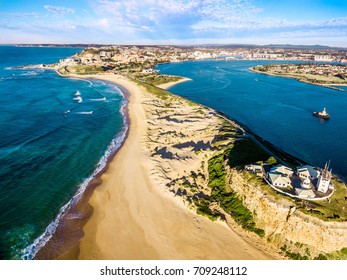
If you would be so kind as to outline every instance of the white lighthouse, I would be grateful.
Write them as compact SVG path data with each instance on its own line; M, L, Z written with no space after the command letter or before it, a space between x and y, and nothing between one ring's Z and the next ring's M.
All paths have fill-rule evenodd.
M317 191L324 193L326 193L327 192L329 188L332 175L331 170L329 172L329 164L325 164L325 166L324 170L322 170L321 174L319 177L317 184Z

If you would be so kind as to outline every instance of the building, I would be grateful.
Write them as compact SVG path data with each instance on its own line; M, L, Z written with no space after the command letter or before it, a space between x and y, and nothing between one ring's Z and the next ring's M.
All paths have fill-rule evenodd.
M272 185L276 187L286 187L291 186L291 180L285 175L281 173L271 172L268 175L268 177Z
M312 189L312 184L310 179L309 178L305 178L300 184L301 188L295 188L295 193L301 198L315 198L316 195Z
M332 62L333 60L333 58L329 55L314 55L314 60L317 61L328 62Z
M263 174L263 169L261 165L253 164L249 165L246 165L245 169L248 171L250 171L259 176L262 176Z
M316 188L317 188L317 191L324 193L326 193L328 190L331 184L330 182L331 182L332 173L331 170L329 172L329 164L325 164L325 168L323 169L321 174L319 177Z
M284 165L277 165L273 167L272 167L270 171L270 173L280 173L286 176L291 177L293 175L294 171L290 168Z
M303 165L305 166L301 166L297 167L297 173L300 178L304 180L307 178L311 179L312 180L317 179L320 174L320 172L316 169L314 167L307 165Z

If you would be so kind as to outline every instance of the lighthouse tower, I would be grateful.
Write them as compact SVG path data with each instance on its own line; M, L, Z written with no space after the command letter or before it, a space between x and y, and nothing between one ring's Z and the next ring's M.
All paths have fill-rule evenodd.
M329 165L327 162L324 169L319 177L317 184L317 191L324 193L326 193L327 192L330 185L331 178L332 176L331 169L329 172Z
M311 189L311 182L309 178L306 178L305 180L301 182L301 187L304 189Z

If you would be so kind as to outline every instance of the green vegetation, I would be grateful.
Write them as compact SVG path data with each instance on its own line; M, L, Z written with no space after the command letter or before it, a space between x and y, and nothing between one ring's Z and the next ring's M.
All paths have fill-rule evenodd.
M209 207L211 203L203 198L201 198L197 200L194 200L194 203L197 207L197 213L203 216L205 216L209 218L210 220L214 221L221 215L217 212L212 211Z
M232 216L234 220L244 228L257 234L262 237L265 236L265 232L261 229L257 228L253 220L253 213L244 206L242 201L235 192L226 190L226 172L224 166L225 154L220 154L210 159L208 163L209 181L208 185L211 189L211 196L210 198L211 202L217 202L226 212Z
M99 55L100 51L100 49L98 48L88 48L84 49L81 53L81 55L91 54L95 55Z
M166 101L164 106L168 108L172 106L171 100L172 101L176 101L180 100L186 102L189 106L193 106L197 105L197 104L186 99L182 97L172 94L166 90L162 89L138 79L134 76L129 76L129 78L139 85L144 87L147 91L153 94L157 97L161 99Z
M347 82L346 78L340 75L332 76L323 75L307 74L296 74L290 74L297 79L302 82L314 83L315 84L346 84ZM283 74L281 75L285 76L287 75Z
M308 249L307 247L303 255L297 252L294 252L290 251L286 245L284 245L279 249L281 249L285 256L289 258L289 259L298 260L307 260L311 259L316 260L346 260L347 258L347 248L342 248L341 250L333 252L326 254L320 253L319 255L312 258Z
M347 260L347 248L345 248L347 247L343 248L339 251L333 252L325 255L325 256L327 259L336 260Z
M275 165L277 162L277 160L273 157L272 156L268 158L267 163L270 165Z
M239 168L242 167L247 164L252 164L259 161L265 161L269 160L272 161L270 162L274 161L269 159L273 158L268 156L270 155L260 147L255 142L250 139L243 139L235 142L233 147L230 152L229 157L229 163L232 168L235 167Z
M69 66L65 67L66 72L73 74L83 75L92 74L97 74L105 70L104 69L102 66L94 65L78 65L76 66Z
M344 65L334 66L335 67L339 67L337 71L329 66L325 65L316 65L312 63L302 63L298 64L277 64L256 66L249 69L253 70L279 76L294 78L302 82L311 83L320 85L329 84L346 84L347 80L346 69Z
M336 191L334 193L328 202L327 200L320 201L302 202L298 205L300 210L301 210L305 213L312 215L327 221L347 221L347 189L346 185L342 182L332 178L332 182Z
M290 252L292 251L288 250L286 245L285 245L280 248L284 253L284 255L290 259L295 260L309 260L309 256L305 255L301 255L300 253Z
M174 82L178 81L183 78L181 77L168 75L150 74L138 74L137 73L136 78L146 83L154 86L170 82Z
M171 98L176 98L172 94L164 90L157 87L144 82L138 80L134 78L133 77L133 81L134 81L138 84L146 88L147 91L153 94L159 98L163 100L167 100ZM167 102L166 107L168 107L171 105L168 103Z

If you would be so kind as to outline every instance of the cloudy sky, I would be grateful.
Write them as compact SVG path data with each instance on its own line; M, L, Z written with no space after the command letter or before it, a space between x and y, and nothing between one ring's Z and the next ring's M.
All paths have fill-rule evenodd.
M0 0L0 44L27 43L89 43L112 44L191 44L214 43L275 44L317 44L343 47L347 47L347 0L77 0L56 0L52 1L36 0Z

